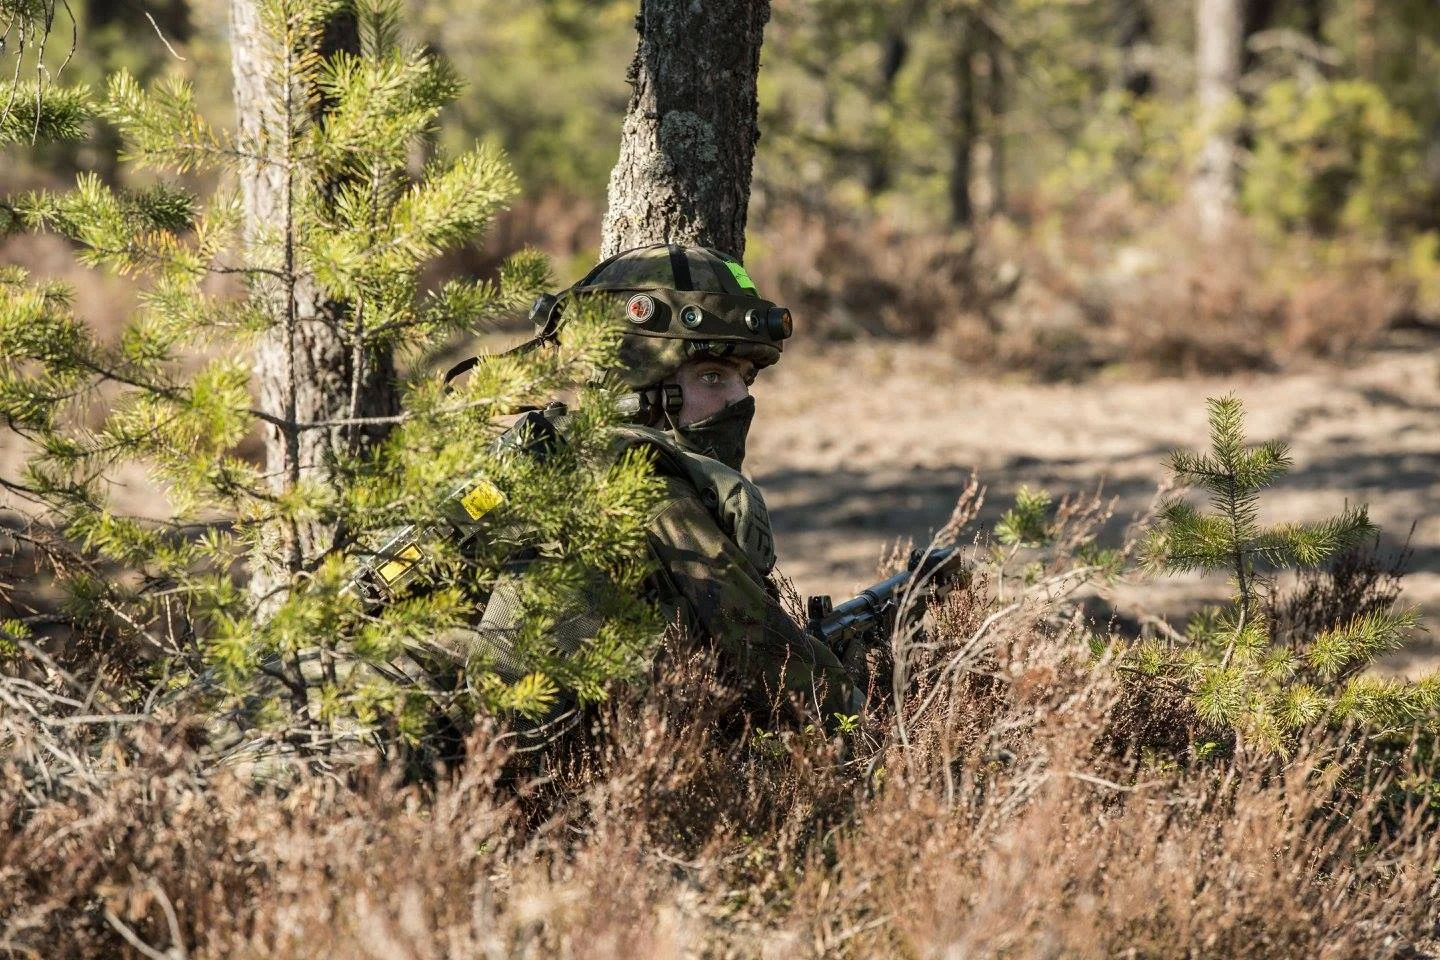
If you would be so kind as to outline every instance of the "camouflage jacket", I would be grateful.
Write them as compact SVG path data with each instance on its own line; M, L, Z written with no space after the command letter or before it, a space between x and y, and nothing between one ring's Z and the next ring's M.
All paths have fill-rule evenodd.
M662 497L647 521L647 540L656 570L649 587L666 620L684 627L687 636L716 645L723 668L740 679L752 703L763 709L784 694L797 694L826 714L854 711L852 684L833 651L801 630L783 609L770 576L775 560L768 513L760 490L743 475L716 460L688 451L669 434L646 427L620 427L614 456L638 446L649 450L662 483ZM517 581L502 580L492 593L479 625L454 629L436 639L438 647L463 660L478 655L507 682L518 680L526 670L512 655L511 637L522 628ZM552 632L553 647L561 653L578 648L601 624L589 610L579 609L557 621Z
M663 483L663 494L647 525L649 547L657 567L654 584L656 599L671 622L680 622L689 635L716 645L723 665L740 677L756 703L770 703L783 691L799 694L829 714L853 709L851 684L833 651L801 630L782 607L771 577L775 558L768 513L761 491L742 474L717 461L685 450L669 435L653 429L627 427L621 429L622 447L644 445L656 451L656 470Z

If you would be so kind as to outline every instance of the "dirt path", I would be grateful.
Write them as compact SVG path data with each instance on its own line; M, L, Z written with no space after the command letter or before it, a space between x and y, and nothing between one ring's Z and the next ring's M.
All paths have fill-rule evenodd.
M1360 364L1273 375L1042 385L975 379L944 356L920 346L869 346L846 352L799 353L763 376L755 391L760 409L746 465L763 485L774 516L782 567L803 592L848 596L870 579L884 545L898 537L924 538L943 522L973 468L990 490L984 520L992 522L1022 483L1042 486L1057 495L1093 490L1098 482L1120 501L1110 536L1118 540L1125 519L1147 507L1163 474L1162 457L1176 446L1198 446L1206 442L1205 399L1234 390L1246 403L1252 440L1281 439L1291 444L1295 467L1262 503L1263 520L1317 519L1353 502L1368 503L1389 547L1399 547L1414 526L1406 598L1423 607L1433 635L1389 663L1408 671L1435 660L1440 629L1440 343L1417 333L1401 337ZM1181 613L1200 600L1223 597L1224 581L1193 578L1128 588L1151 608Z

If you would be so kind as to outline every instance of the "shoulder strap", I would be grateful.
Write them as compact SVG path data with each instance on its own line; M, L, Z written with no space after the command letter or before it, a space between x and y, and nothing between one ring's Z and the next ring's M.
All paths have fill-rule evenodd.
M546 343L555 341L560 317L559 307L567 292L556 294L544 294L535 301L531 308L530 319L535 325L536 335L529 340L500 354L500 356L515 355L526 353ZM475 367L485 357L477 355L462 360L450 368L445 375L444 382L448 391L452 381Z

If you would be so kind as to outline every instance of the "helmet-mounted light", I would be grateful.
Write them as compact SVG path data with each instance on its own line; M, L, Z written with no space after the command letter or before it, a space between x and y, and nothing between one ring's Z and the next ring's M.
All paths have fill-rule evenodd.
M766 309L750 309L745 316L746 325L752 332L764 335L775 341L782 341L789 338L793 332L793 317L787 308L777 306Z
M704 314L702 309L698 305L690 304L682 308L680 315L681 322L686 327L692 329L698 328L704 320Z

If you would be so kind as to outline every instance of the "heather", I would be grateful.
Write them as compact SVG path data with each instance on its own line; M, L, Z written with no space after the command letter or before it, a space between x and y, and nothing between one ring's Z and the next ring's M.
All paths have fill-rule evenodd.
M1433 712L1385 713L1383 685L1370 682L1368 703L1332 703L1270 742L1249 735L1274 724L1209 709L1224 646L1126 638L1082 611L1082 597L1161 531L1177 500L1138 522L1126 544L1100 551L1093 534L1109 513L1103 500L1053 502L1031 491L990 531L975 524L985 491L972 484L943 535L968 546L975 575L921 612L912 609L872 660L871 710L836 734L741 713L706 652L672 635L649 675L588 712L586 726L539 755L515 753L502 725L482 721L466 742L463 760L421 774L375 757L292 765L280 776L213 760L191 714L126 702L45 658L6 680L6 947L16 955L109 956L129 948L147 956L941 956L1427 956L1435 899ZM1268 637L1282 649L1350 629L1356 611L1384 615L1396 608L1395 579L1360 542L1274 598ZM1166 672L1147 648L1164 643L1191 668ZM1389 702L1398 710L1432 696L1428 681ZM1353 671L1332 689L1353 691L1369 682Z

